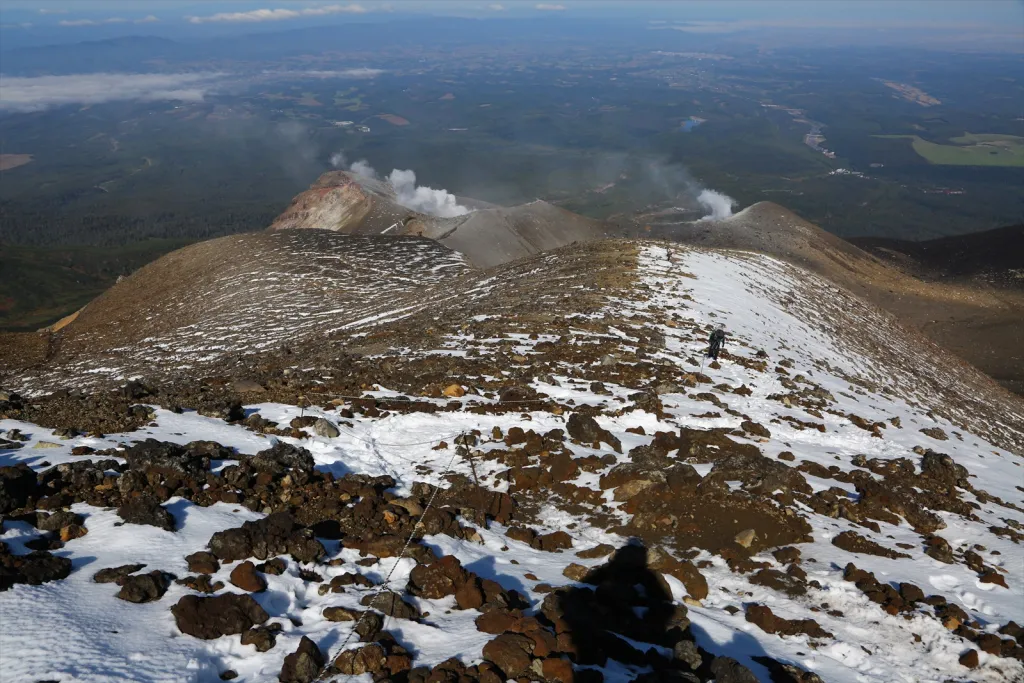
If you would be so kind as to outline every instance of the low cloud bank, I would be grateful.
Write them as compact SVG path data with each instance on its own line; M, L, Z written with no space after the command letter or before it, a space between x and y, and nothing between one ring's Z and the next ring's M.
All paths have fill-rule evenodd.
M344 169L359 176L386 181L394 190L397 203L406 208L428 215L445 218L460 216L470 213L471 209L459 204L456 196L445 190L416 185L415 171L407 170L393 169L387 177L382 177L364 158L349 164L342 151L331 156L330 163L336 168Z
M125 24L129 23L138 24L156 23L161 20L152 14L145 17L133 19L129 19L121 17L113 17L101 19L88 19L62 20L57 23L64 27L72 27L95 26L114 24Z
M25 112L42 111L52 107L73 104L83 105L135 99L146 101L164 100L193 102L202 100L215 81L226 75L218 72L200 72L202 73L156 74L97 73L59 76L24 77L0 77L0 111L13 112Z
M192 24L213 23L249 23L288 20L304 17L313 17L340 14L363 14L369 11L359 4L352 3L345 5L336 4L298 9L279 8L275 9L266 8L242 12L230 12L204 16L187 16L186 19Z
M383 69L361 67L339 70L313 70L291 71L265 71L264 74L271 76L278 76L290 78L305 78L328 79L336 78L349 79L360 79L373 78L386 72Z

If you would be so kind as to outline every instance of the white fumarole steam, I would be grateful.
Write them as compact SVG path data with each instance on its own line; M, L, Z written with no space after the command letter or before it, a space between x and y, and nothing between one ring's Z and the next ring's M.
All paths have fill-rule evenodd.
M397 203L404 207L428 215L446 218L464 215L470 213L470 209L459 204L456 197L446 190L416 185L416 177L414 171L408 170L393 169L386 179L395 192ZM339 152L331 156L330 163L336 168L346 168L352 173L368 178L379 179L378 172L365 160L359 160L349 165L344 154Z
M698 196L697 201L710 213L700 219L701 221L716 220L720 220L731 216L733 207L737 203L734 199L722 193L708 189L703 189Z

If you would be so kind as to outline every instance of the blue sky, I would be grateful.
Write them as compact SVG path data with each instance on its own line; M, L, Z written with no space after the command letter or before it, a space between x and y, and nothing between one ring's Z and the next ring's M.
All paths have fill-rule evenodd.
M959 38L959 44L1024 52L1024 0L528 0L0 0L0 49L25 46L84 41L130 35L152 35L180 39L278 30L357 21L382 21L424 14L500 19L533 17L564 21L587 18L650 23L650 27L711 34L757 30L814 37L816 31L842 32L845 45L878 40L884 33L883 42L899 43L909 31L919 37L937 30Z
M670 20L810 22L861 25L958 23L967 22L1005 28L1012 24L1024 30L1024 0L777 0L707 0L646 2L641 0L549 0L542 2L527 0L362 0L269 0L262 2L247 0L43 0L0 0L0 13L22 20L31 14L35 23L60 25L81 20L99 21L122 18L130 21L152 15L165 22L185 22L187 17L210 17L222 15L221 23L285 23L320 17L383 13L393 14L427 13L501 17L548 14L566 16L594 17L611 15Z

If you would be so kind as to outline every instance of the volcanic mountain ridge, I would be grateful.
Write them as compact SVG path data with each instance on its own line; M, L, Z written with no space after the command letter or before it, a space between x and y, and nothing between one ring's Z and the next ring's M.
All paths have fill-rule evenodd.
M3 347L0 404L0 667L16 680L341 680L368 673L380 681L737 681L887 683L893 679L1003 681L1024 679L1024 579L1019 573L1024 523L1020 470L1024 447L1024 401L816 269L878 268L870 257L795 227L788 260L751 252L650 240L613 239L579 242L482 270L440 242L412 235L347 234L326 230L274 230L196 244L149 265L106 292L57 333L19 337ZM708 332L722 322L731 333L719 359L703 358ZM777 209L759 204L734 218L738 223Z

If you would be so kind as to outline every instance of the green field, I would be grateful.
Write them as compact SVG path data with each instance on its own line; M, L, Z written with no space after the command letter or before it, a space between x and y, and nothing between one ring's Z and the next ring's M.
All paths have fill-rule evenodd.
M965 133L964 135L950 139L951 145L938 144L923 139L916 135L875 135L874 137L890 139L911 139L914 151L930 163L937 165L1004 166L1024 166L1024 137L995 134L979 134Z

